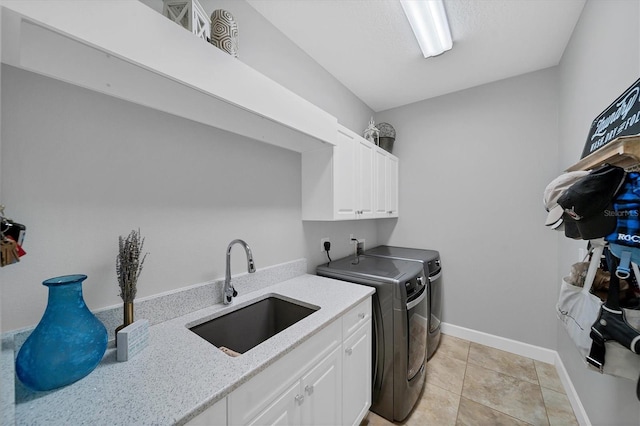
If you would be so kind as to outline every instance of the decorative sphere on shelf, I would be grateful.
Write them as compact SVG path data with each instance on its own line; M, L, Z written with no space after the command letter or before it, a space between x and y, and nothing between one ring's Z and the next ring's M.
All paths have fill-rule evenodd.
M394 139L395 139L396 135L396 132L393 126L388 123L381 123L377 124L377 127L380 132L380 137L388 137Z

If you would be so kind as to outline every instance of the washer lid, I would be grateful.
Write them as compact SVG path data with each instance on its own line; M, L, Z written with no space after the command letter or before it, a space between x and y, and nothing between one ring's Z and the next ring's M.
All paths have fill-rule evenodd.
M333 277L350 277L367 278L381 282L396 283L410 279L420 274L423 270L423 266L419 262L388 258L379 257L357 256L359 257L349 256L317 267L317 271L318 275Z
M410 248L390 246L380 246L364 251L365 255L385 257L395 258L409 260L418 260L427 263L431 261L439 259L439 252L435 250L421 249Z

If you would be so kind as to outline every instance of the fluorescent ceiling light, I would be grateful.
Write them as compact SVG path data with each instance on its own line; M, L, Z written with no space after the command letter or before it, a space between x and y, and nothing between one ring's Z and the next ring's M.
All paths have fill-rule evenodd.
M439 55L452 48L452 42L451 35L444 7L443 0L399 0L408 19L425 58Z

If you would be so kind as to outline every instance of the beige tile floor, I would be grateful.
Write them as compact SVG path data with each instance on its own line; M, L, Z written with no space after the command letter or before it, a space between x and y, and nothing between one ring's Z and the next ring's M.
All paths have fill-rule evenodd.
M438 350L427 364L427 380L420 400L411 414L402 424L413 426L445 426L449 425L464 426L531 425L573 426L578 424L560 380L553 365L541 362L443 334ZM386 426L394 424L373 413L369 413L360 426Z

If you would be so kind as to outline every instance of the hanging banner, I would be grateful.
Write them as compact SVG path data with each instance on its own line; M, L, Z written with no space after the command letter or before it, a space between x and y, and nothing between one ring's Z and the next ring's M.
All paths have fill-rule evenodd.
M601 148L617 137L640 134L640 79L639 79L630 87L604 111L597 117L593 121L581 158L583 158Z

